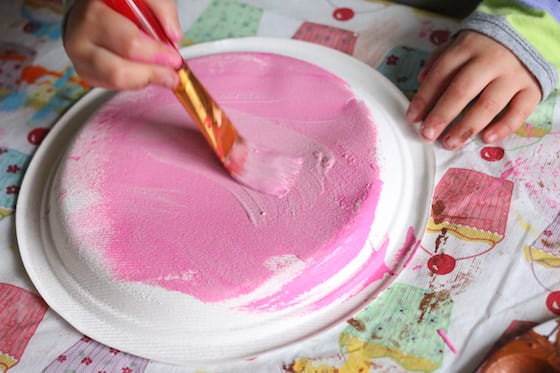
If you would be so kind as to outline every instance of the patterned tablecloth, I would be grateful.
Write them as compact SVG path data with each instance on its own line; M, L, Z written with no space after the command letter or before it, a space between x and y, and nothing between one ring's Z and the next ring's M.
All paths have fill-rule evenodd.
M475 139L458 152L449 152L435 145L437 168L431 214L425 235L409 265L372 304L358 313L330 343L307 341L265 361L257 359L250 369L234 370L257 372L356 372L379 371L468 372L474 370L498 339L513 335L560 315L560 160L558 93L542 102L519 131L498 145L490 147ZM77 332L47 306L37 294L22 265L15 236L15 205L24 171L37 147L63 112L89 90L76 74L63 51L60 38L61 0L14 0L0 2L0 245L0 372L192 372L189 367L173 367L130 355L105 346ZM361 59L392 80L409 98L418 85L416 76L430 50L450 39L457 21L385 1L341 0L298 1L294 0L179 0L185 45L231 37L266 36L298 39L326 45Z

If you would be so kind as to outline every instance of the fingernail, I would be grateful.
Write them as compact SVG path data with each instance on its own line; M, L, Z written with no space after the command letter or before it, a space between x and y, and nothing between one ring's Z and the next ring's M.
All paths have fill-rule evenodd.
M181 40L182 38L182 31L181 29L174 26L173 26L166 28L166 32L173 41L177 42Z
M460 145L460 144L457 138L449 136L446 136L444 140L444 142L445 146L449 149L454 149Z
M177 74L173 73L172 74L168 74L163 77L162 85L166 87L171 89L175 89L179 83L179 79Z
M412 99L407 109L406 115L407 119L408 120L412 123L417 123L423 119L425 119L421 117L425 106L424 101L423 99L415 95Z
M183 59L179 52L175 49L170 47L169 50L169 55L171 66L175 67L176 68L182 65Z
M409 122L413 124L417 122L418 121L417 119L418 113L416 109L411 106L410 105L406 113L406 117Z
M430 127L425 127L421 129L422 136L430 141L435 139L436 133L434 129Z
M485 135L485 138L487 143L494 143L496 141L497 137L498 136L494 133L489 133Z

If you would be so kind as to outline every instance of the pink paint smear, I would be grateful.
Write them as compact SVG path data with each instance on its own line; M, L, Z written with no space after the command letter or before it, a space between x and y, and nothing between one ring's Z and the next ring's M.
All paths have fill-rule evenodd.
M258 53L233 53L196 58L189 61L191 67L247 139L257 144L303 157L304 167L291 191L283 198L257 193L238 184L223 170L197 129L170 91L155 87L140 91L119 93L95 115L84 128L71 148L61 177L68 190L85 190L97 197L85 202L72 200L72 193L60 193L61 205L72 211L67 228L74 241L99 253L112 277L121 282L139 282L190 295L204 302L220 302L247 296L247 308L264 310L284 308L347 266L362 251L372 224L381 188L375 154L376 130L367 106L355 97L345 82L316 66L283 56ZM373 275L380 277L385 274L384 249L377 256L369 258L363 267L374 267ZM271 291L261 292L264 283Z

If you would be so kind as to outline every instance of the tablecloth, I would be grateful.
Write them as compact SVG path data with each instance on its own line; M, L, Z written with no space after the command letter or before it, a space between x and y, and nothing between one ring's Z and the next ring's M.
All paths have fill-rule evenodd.
M497 145L486 145L476 138L459 151L450 152L435 144L436 178L429 220L424 237L409 264L376 299L347 322L343 332L326 340L306 341L272 357L256 360L249 368L220 368L220 372L246 371L257 372L472 372L499 341L560 315L560 156L558 95L556 91L538 106L520 130ZM0 2L0 274L0 372L201 372L191 367L176 367L138 357L105 346L76 331L45 304L28 278L19 255L15 231L16 202L24 172L38 146L61 115L90 89L76 74L64 52L61 41L62 0L17 0ZM385 1L342 0L178 0L184 45L214 40L252 36L291 38L322 44L358 58L379 71L410 97L418 87L416 76L431 50L450 39L458 20Z

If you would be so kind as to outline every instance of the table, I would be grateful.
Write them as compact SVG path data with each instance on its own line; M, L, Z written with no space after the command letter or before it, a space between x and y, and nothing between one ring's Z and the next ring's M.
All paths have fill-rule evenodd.
M450 372L473 372L498 339L513 336L560 315L560 196L560 159L558 91L541 103L522 128L501 143L490 147L475 138L460 151L450 152L434 144L437 163L435 188L428 227L414 256L388 289L347 323L342 334L329 335L288 348L272 358L254 360L251 372ZM61 114L88 91L89 87L76 75L61 46L60 31L62 0L18 0L1 2L0 47L0 372L198 372L190 367L174 367L135 356L107 347L76 331L48 307L35 291L19 258L14 226L15 206L22 177L33 154ZM322 44L352 55L377 69L410 97L418 86L416 76L430 51L450 38L457 24L457 20L384 1L347 0L284 1L276 0L178 0L185 45L233 37L261 36L298 39ZM247 371L225 368L222 372Z

